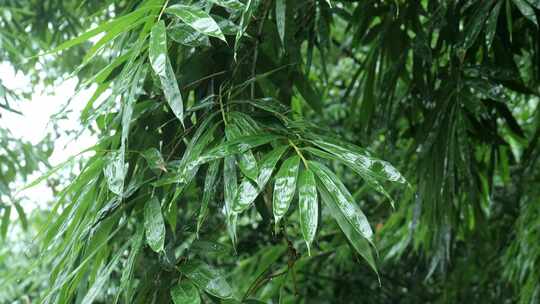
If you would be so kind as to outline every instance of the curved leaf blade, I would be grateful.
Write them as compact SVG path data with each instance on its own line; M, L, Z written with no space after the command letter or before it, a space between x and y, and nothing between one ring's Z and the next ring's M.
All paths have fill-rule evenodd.
M195 285L191 282L187 280L183 280L176 285L171 289L171 297L174 303L175 304L200 304L201 302L200 298L199 291Z
M209 265L197 260L191 260L181 267L180 271L190 279L197 286L213 296L223 299L228 299L232 298L233 293L232 289L226 280L219 272Z
M175 74L167 55L167 44L166 29L163 20L161 20L152 27L150 38L149 53L149 58L152 68L157 76L158 76L163 87L165 97L171 109L175 115L183 125L184 115L183 102L179 87L176 79Z
M296 191L296 182L298 174L298 170L300 159L298 155L294 155L283 162L283 163L275 178L275 183L273 195L273 212L275 220L276 231L277 231L279 223L288 210L292 200Z
M145 232L147 243L155 252L159 252L163 251L165 238L165 226L160 204L157 198L154 197L144 205L144 220Z
M167 13L172 14L177 17L185 23L189 25L197 31L201 33L206 35L215 37L221 40L227 42L219 26L213 18L204 11L198 8L191 6L177 4L169 7L165 10Z
M299 206L299 213L300 225L303 237L306 243L308 249L308 253L310 256L310 246L314 239L317 230L318 216L318 202L316 182L315 177L312 171L307 168L300 173L298 180Z

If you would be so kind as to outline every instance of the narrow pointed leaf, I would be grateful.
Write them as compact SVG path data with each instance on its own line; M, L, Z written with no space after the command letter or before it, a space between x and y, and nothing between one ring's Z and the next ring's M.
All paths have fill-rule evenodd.
M144 222L146 239L148 244L155 252L159 252L163 251L165 238L165 226L160 204L157 198L154 197L144 205Z
M208 46L210 45L208 37L196 31L190 26L184 23L180 23L173 26L167 31L169 37L176 42L184 45L192 47L203 46Z
M226 40L219 26L213 18L204 11L200 9L192 6L177 4L169 7L166 10L167 13L172 14L177 17L185 23L189 25L197 31L203 34L221 39L221 40L226 41Z
M173 69L167 55L167 41L165 25L163 21L161 20L153 26L151 33L149 49L149 58L152 68L157 76L158 76L162 85L166 99L173 112L183 125L183 121L184 114L182 97L179 88Z
M245 6L243 3L237 0L209 0L213 3L220 6L233 10L240 10L244 8Z
M198 288L191 282L187 280L183 280L180 282L171 289L171 297L174 303L175 304L200 304L201 302Z
M279 36L281 40L283 47L285 47L285 34L286 12L286 0L276 0L276 6L275 10L276 16L276 23L278 31Z
M486 22L486 44L488 49L491 48L496 31L498 20L498 19L503 2L504 1L499 1L492 10L488 19Z
M373 232L367 218L354 201L353 197L335 174L325 166L317 162L311 161L308 164L310 169L314 172L318 179L331 196L332 200L324 202L328 205L331 205L331 210L339 212L339 215L346 219L348 223L357 233L359 235L370 241L372 238Z
M300 173L298 180L299 211L300 225L302 234L307 246L309 255L310 255L310 246L314 239L316 234L318 219L318 210L317 191L315 177L312 171L307 168Z
M325 205L329 210L331 215L336 221L343 232L353 247L359 255L363 257L376 274L378 273L370 244L353 226L345 215L339 208L334 201L334 197L324 185L318 187L321 198ZM310 169L311 167L311 162L310 163Z
M192 260L181 266L180 271L201 289L214 296L223 299L227 299L231 298L233 294L232 289L226 280L219 272L209 265L197 260Z
M512 0L524 17L525 17L535 24L537 26L539 25L538 24L534 10L525 0Z
M280 221L287 212L289 208L290 203L293 198L296 191L296 182L298 174L298 170L300 159L298 155L295 155L285 160L276 175L273 196L273 212L275 220L276 230L277 230Z
M234 156L228 156L224 158L223 182L224 184L224 210L226 218L227 228L230 237L234 248L236 248L237 239L236 228L236 222L237 214L233 212L232 207L235 197L238 188L237 183L236 162Z
M278 135L266 134L262 134L260 135L244 136L231 141L228 141L212 149L205 154L199 158L198 163L201 164L217 159L227 156L235 154L243 153L251 149L268 143L277 139L282 138Z
M276 164L287 149L288 146L283 145L266 154L260 162L259 173L257 179L257 184L247 179L242 180L232 206L232 210L237 213L239 213L247 209L253 202L269 180Z
M238 164L241 171L244 175L253 181L255 181L257 177L258 172L257 163L255 158L251 150L245 152L238 155L238 160L239 160ZM243 136L239 128L235 125L228 125L225 130L227 138L229 141L237 139Z
M5 239L6 237L9 225L11 210L11 206L6 206L3 208L2 221L0 227L0 235L2 239Z
M234 49L234 58L236 61L236 57L239 46L239 43L244 34L245 33L250 22L253 14L254 8L254 1L252 0L248 0L245 6L241 16L240 25L239 23L240 28L238 32L236 33Z
M197 236L207 215L208 211L208 206L211 200L213 200L216 192L220 161L216 160L209 164L209 167L207 172L204 186L204 190L203 197L200 210L198 217L197 224Z
M147 162L149 167L154 170L157 170L166 172L167 170L165 166L165 162L159 150L155 148L152 148L148 149L142 153L143 156Z

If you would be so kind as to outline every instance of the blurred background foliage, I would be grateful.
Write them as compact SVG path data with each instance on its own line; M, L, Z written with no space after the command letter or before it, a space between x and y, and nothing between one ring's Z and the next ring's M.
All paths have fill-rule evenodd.
M79 90L92 90L91 100L76 100L86 105L80 115L81 129L93 132L99 141L82 155L70 158L32 183L24 181L33 171L46 169L52 139L45 139L43 145L32 146L0 129L0 208L3 232L0 259L0 302L91 303L409 303L540 303L540 180L539 152L540 2L531 0L457 1L250 0L140 1L0 1L0 59L32 78L32 83L53 87L57 80L77 76ZM25 214L14 185L44 183L82 159L82 171L64 180L50 207ZM18 112L15 104L26 101L32 92L12 92L0 84L0 111ZM314 203L308 189L316 189L315 209L301 202Z

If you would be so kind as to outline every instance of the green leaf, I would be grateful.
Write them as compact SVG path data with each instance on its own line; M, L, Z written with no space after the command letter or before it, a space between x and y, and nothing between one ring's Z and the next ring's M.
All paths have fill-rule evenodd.
M238 155L239 164L238 164L241 171L244 175L254 181L256 180L258 172L256 160L251 150L245 152ZM237 125L229 124L225 129L227 140L231 141L242 137L243 135L241 131Z
M218 38L226 42L226 40L220 28L214 19L204 11L198 8L191 6L177 4L169 7L165 10L168 13L174 15L200 33Z
M208 37L196 31L190 26L184 23L180 23L173 26L169 28L167 32L171 39L181 44L192 47L205 46L210 46L209 42Z
M216 189L220 163L220 161L218 160L210 162L204 185L204 190L203 197L200 210L198 217L197 224L197 236L207 215L209 202L214 199Z
M23 229L23 230L27 231L28 229L28 221L25 213L23 208L22 207L19 203L19 202L14 201L13 204L18 215L19 220Z
M194 284L187 280L183 280L180 282L171 289L171 297L174 303L175 304L201 304L200 298L199 291Z
M232 245L236 248L237 239L236 228L237 214L233 211L232 207L235 197L238 188L237 183L236 162L234 156L228 156L224 158L224 169L223 173L224 191L224 210L226 218L228 233L231 239Z
M144 207L144 222L146 239L148 244L155 252L159 252L163 251L165 238L165 226L160 204L157 198L155 197L147 202Z
M227 156L235 154L243 153L253 148L266 144L275 140L281 138L281 136L270 134L262 134L258 135L244 136L224 143L212 149L203 155L199 158L198 163L201 164L217 159Z
M228 9L235 10L240 10L244 8L245 6L243 3L237 0L210 0L210 2Z
M362 236L371 242L373 232L366 217L354 201L353 197L335 174L325 166L315 161L309 161L308 164L309 168L313 171L321 183L329 193L332 199L325 202L333 212L335 211L339 213L339 216L343 216L358 235Z
M306 243L308 249L308 253L310 256L310 246L314 239L317 230L318 216L318 210L317 191L315 177L312 171L307 168L301 172L298 179L299 210L300 225L303 237Z
M222 275L208 264L198 260L190 260L180 267L180 271L201 289L214 296L223 299L227 299L232 298L233 292L231 287Z
M540 0L528 0L528 3L535 7L536 9L540 10Z
M535 24L538 28L538 24L534 10L525 0L512 0L524 17L525 17Z
M149 167L153 170L157 170L167 172L166 165L165 167L165 162L159 150L155 148L152 148L145 150L142 154L145 159L147 162Z
M234 52L234 58L236 61L237 57L237 52L239 47L239 43L244 34L245 33L250 22L251 21L254 9L254 1L252 0L247 0L246 6L245 7L242 13L240 23L239 25L240 27L239 31L237 31L235 39Z
M276 16L276 23L278 31L279 36L281 40L283 47L285 47L285 34L286 12L286 0L276 0L276 6L275 10Z
M476 40L479 34L482 30L487 19L489 15L490 10L492 6L492 2L485 2L478 8L472 17L470 22L466 25L463 37L463 49L466 50L472 46Z
M141 250L144 238L144 227L140 225L137 229L137 231L133 237L131 242L132 244L130 253L126 261L125 267L124 267L120 281L120 289L124 296L124 303L130 303L133 295L134 284L131 284L133 276L133 272L135 265L136 259L139 254ZM118 293L115 303L117 303L120 293Z
M273 194L273 212L275 220L276 231L278 231L278 226L281 219L288 211L290 203L293 198L296 191L296 182L298 174L298 170L300 159L298 155L294 155L283 162L283 163L275 178L275 182Z
M245 210L250 206L269 180L276 164L288 148L286 145L282 145L267 153L260 162L259 173L257 179L257 185L248 179L244 179L239 186L236 196L232 205L232 209L235 213L239 213Z
M4 206L3 208L2 223L1 221L0 232L0 236L4 239L6 238L9 225L10 216L11 212L11 206Z
M164 91L165 97L172 111L182 124L184 124L183 101L173 69L167 55L167 42L165 25L163 21L161 20L153 26L151 33L149 49L149 59L152 67L156 75L158 75Z
M348 216L340 210L335 201L335 196L327 189L322 185L318 187L321 198L325 205L329 210L331 215L336 221L343 232L358 254L364 258L375 273L378 273L375 262L369 242L362 236L350 221ZM311 169L312 161L309 164Z
M122 153L116 151L108 154L107 160L107 164L104 170L104 174L106 178L107 184L111 192L117 195L121 196L123 192L124 183L124 179L127 172L127 164L123 161Z
M504 1L499 1L495 6L491 12L489 17L486 22L486 44L488 49L490 49L495 35L498 21L498 19L503 2Z
M48 53L52 53L67 49L76 45L80 44L101 33L118 27L123 28L137 21L141 17L149 10L151 11L157 7L154 6L146 6L148 7L141 8L133 12L104 23L82 34L77 37L67 41L61 44Z

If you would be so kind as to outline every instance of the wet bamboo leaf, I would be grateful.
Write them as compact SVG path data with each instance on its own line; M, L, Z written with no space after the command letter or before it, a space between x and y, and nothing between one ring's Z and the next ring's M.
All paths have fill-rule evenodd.
M214 198L217 186L219 169L220 164L220 160L215 160L210 163L207 171L205 180L203 197L199 214L197 222L197 236L207 215L208 211L208 206L211 200L215 199Z
M370 244L358 231L353 224L349 221L349 219L336 204L334 195L322 185L318 188L322 200L332 216L336 221L343 232L353 247L359 255L363 257L376 274L378 273ZM310 162L310 169L313 162Z
M237 0L209 0L213 3L220 6L233 10L240 10L244 8L245 6L243 3Z
M324 201L328 207L335 213L347 220L348 225L350 225L358 235L363 237L371 242L373 232L369 223L365 215L356 204L352 196L335 174L325 166L317 162L311 161L308 164L309 168L314 172L318 179L330 195L331 200Z
M163 251L165 238L165 226L160 204L157 198L154 197L147 202L144 207L144 222L146 239L148 244L155 252L159 252Z
M238 155L238 164L241 171L244 175L253 181L255 181L258 173L257 164L256 160L251 150L245 152ZM243 135L241 131L236 125L229 124L225 129L226 135L228 140L231 141L242 137ZM245 135L249 134L244 134Z
M180 282L171 289L171 297L174 303L175 304L201 304L200 298L199 291L194 284L187 280L183 280Z
M283 47L285 47L285 34L286 12L286 0L276 0L276 6L275 10L276 16L276 23L278 31Z
M226 42L226 40L220 28L214 19L204 11L198 8L191 6L177 4L171 6L166 9L166 12L174 15L200 33L218 38Z
M276 230L277 232L280 220L288 211L290 203L293 198L296 191L296 182L298 174L298 170L300 159L298 155L295 155L285 160L276 175L273 196L273 212L275 220Z
M310 246L314 239L317 230L318 216L318 210L317 191L315 177L312 171L307 168L300 173L298 180L299 210L300 227L308 249L308 253L310 256Z
M538 28L538 24L534 10L525 0L512 0L513 2L522 14L525 17L535 24Z
M209 265L197 260L191 260L183 265L180 269L180 271L201 289L214 296L223 299L228 299L232 297L233 293L232 289L223 276L216 270Z
M471 21L466 25L463 40L463 49L466 50L472 46L476 40L479 34L482 30L486 21L488 18L492 4L493 3L488 2L484 2L477 10L473 16Z
M234 248L236 248L237 239L236 228L236 224L237 214L233 212L232 207L238 188L237 183L236 162L234 156L228 156L224 158L224 169L223 173L224 191L224 211L226 218L228 233L231 239Z
M155 73L159 78L163 88L166 99L173 112L183 125L183 115L184 117L183 108L183 101L173 69L167 55L167 41L165 25L163 21L159 21L152 28L149 47L149 59L152 67Z
M123 158L120 152L111 152L107 159L107 165L104 169L104 174L110 191L117 195L121 196L123 192L124 183L124 179L127 172L127 164L124 163Z
M259 172L257 179L257 185L248 179L244 179L239 186L236 196L232 205L232 210L237 213L239 213L245 210L250 206L269 180L276 164L287 149L289 147L284 145L276 148L264 156L260 163Z
M9 225L11 210L11 206L4 206L3 208L2 221L0 227L0 235L4 240L6 237Z
M486 44L488 49L491 48L496 31L497 27L498 19L503 2L504 1L499 1L495 6L491 12L489 17L486 22Z
M165 167L165 162L160 152L160 151L155 148L150 148L143 152L143 156L147 162L149 167L154 170L158 170L160 171L167 172L166 165Z
M120 28L129 26L129 24L136 22L140 18L144 16L148 11L151 11L157 8L156 6L146 6L148 7L141 8L133 12L104 23L82 34L77 37L67 41L61 44L49 52L52 53L64 50L87 41L91 38L103 32L105 32L114 28L120 27Z
M237 52L239 47L239 43L241 39L246 31L249 24L252 18L253 13L255 5L253 0L247 0L247 2L242 13L240 22L239 27L240 27L239 31L237 31L235 39L234 52L234 58L236 61L237 57Z
M17 213L19 220L23 229L23 230L27 231L28 229L28 222L26 214L19 202L14 201L13 204Z
M212 149L203 155L198 159L198 163L201 164L217 159L227 156L235 154L243 153L251 149L268 143L281 138L281 137L277 135L268 134L266 135L260 135L244 136L231 141L228 141Z
M173 26L167 31L168 36L173 40L178 43L188 46L192 47L205 46L210 46L208 38L204 35L196 31L190 26L184 23L180 23Z

